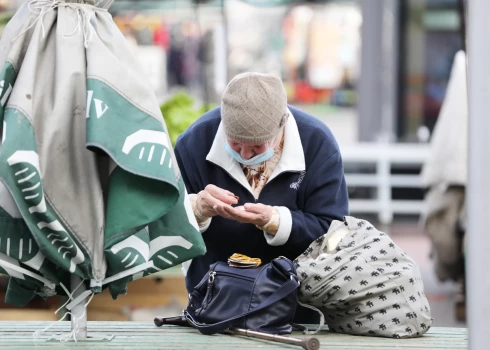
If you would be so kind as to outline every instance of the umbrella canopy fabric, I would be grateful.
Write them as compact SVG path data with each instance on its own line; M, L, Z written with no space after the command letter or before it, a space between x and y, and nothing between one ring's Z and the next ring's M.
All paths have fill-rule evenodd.
M124 291L128 282L188 260L205 252L204 244L197 227L158 104L143 75L140 65L107 10L112 1L80 0L32 0L21 7L8 25L0 42L0 123L2 134L0 153L0 272L11 275L6 302L22 306L36 295L47 297L56 293L56 288L73 273L90 282L91 291L98 292L107 284L114 298Z

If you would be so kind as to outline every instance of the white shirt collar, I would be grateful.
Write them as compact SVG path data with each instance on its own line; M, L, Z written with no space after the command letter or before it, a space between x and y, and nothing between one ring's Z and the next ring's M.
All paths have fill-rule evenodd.
M289 117L285 127L283 152L279 162L268 180L268 182L283 172L300 172L305 170L305 161L303 149L297 125L292 113L289 110ZM240 165L224 148L224 144L226 140L223 124L220 124L211 148L205 159L221 167L227 172L238 182L253 194L251 187L248 182Z

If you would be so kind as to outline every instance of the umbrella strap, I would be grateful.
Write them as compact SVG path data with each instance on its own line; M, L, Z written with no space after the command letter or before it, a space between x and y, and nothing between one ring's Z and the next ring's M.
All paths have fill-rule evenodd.
M82 302L89 296L94 294L91 290L87 290L83 292L80 295L72 301L66 305L66 309L71 310L76 306Z
M47 279L41 276L19 266L8 262L4 260L0 259L0 266L20 273L35 279L41 282L47 287L51 289L55 289L55 284Z
M68 301L64 304L57 310L56 310L55 314L64 307L66 307L66 309L71 311L72 309L80 303L84 301L87 297L96 294L91 290L86 290L79 295L78 297L74 298L73 296L78 288L84 283L83 279L74 290L70 293L63 283L60 283L60 285L68 296Z
M152 260L148 262L134 267L123 271L116 274L107 278L102 281L102 285L105 285L114 281L117 280L130 276L134 275L138 273L146 270L150 268L152 268L156 269Z
M79 284L72 292L71 294L68 288L67 289L61 281L60 284L60 285L63 290L64 290L68 297L68 299L59 309L55 311L55 314L58 314L57 313L71 302L74 300L73 295L84 282L84 280L82 280ZM71 310L71 309L72 308L68 309Z
M37 14L36 19L26 28L19 33L12 41L13 42L33 27L34 27L39 20L41 21L41 27L44 39L45 35L45 30L43 20L44 16L49 12L59 7L68 7L77 12L78 22L73 32L69 34L65 34L65 36L72 36L79 30L83 30L84 44L86 49L93 34L93 29L90 22L92 14L88 9L94 9L107 12L108 8L101 8L90 4L72 3L68 3L63 0L31 0L28 4L30 11Z

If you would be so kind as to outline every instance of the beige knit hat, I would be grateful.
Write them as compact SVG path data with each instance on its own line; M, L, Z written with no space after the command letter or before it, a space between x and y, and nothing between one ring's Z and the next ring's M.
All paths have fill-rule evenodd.
M286 123L288 114L287 101L287 96L283 85L281 79L274 75L250 72L237 75L234 77L225 90L222 96L221 109L221 116L225 132L230 139L243 142L265 142L271 140L277 136L282 126Z

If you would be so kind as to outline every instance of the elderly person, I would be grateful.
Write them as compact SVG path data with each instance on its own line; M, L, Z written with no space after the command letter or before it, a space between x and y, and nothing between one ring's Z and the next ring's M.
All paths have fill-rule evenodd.
M206 113L179 137L175 149L177 160L191 200L193 210L207 248L207 253L187 264L186 285L189 292L198 284L213 262L226 260L235 253L244 254L253 258L259 258L265 263L281 255L293 259L305 251L311 242L327 232L332 219L341 220L348 212L348 198L340 152L335 139L328 127L314 117L288 105L286 92L280 79L272 75L256 73L245 73L237 76L230 82L223 94L221 106Z

